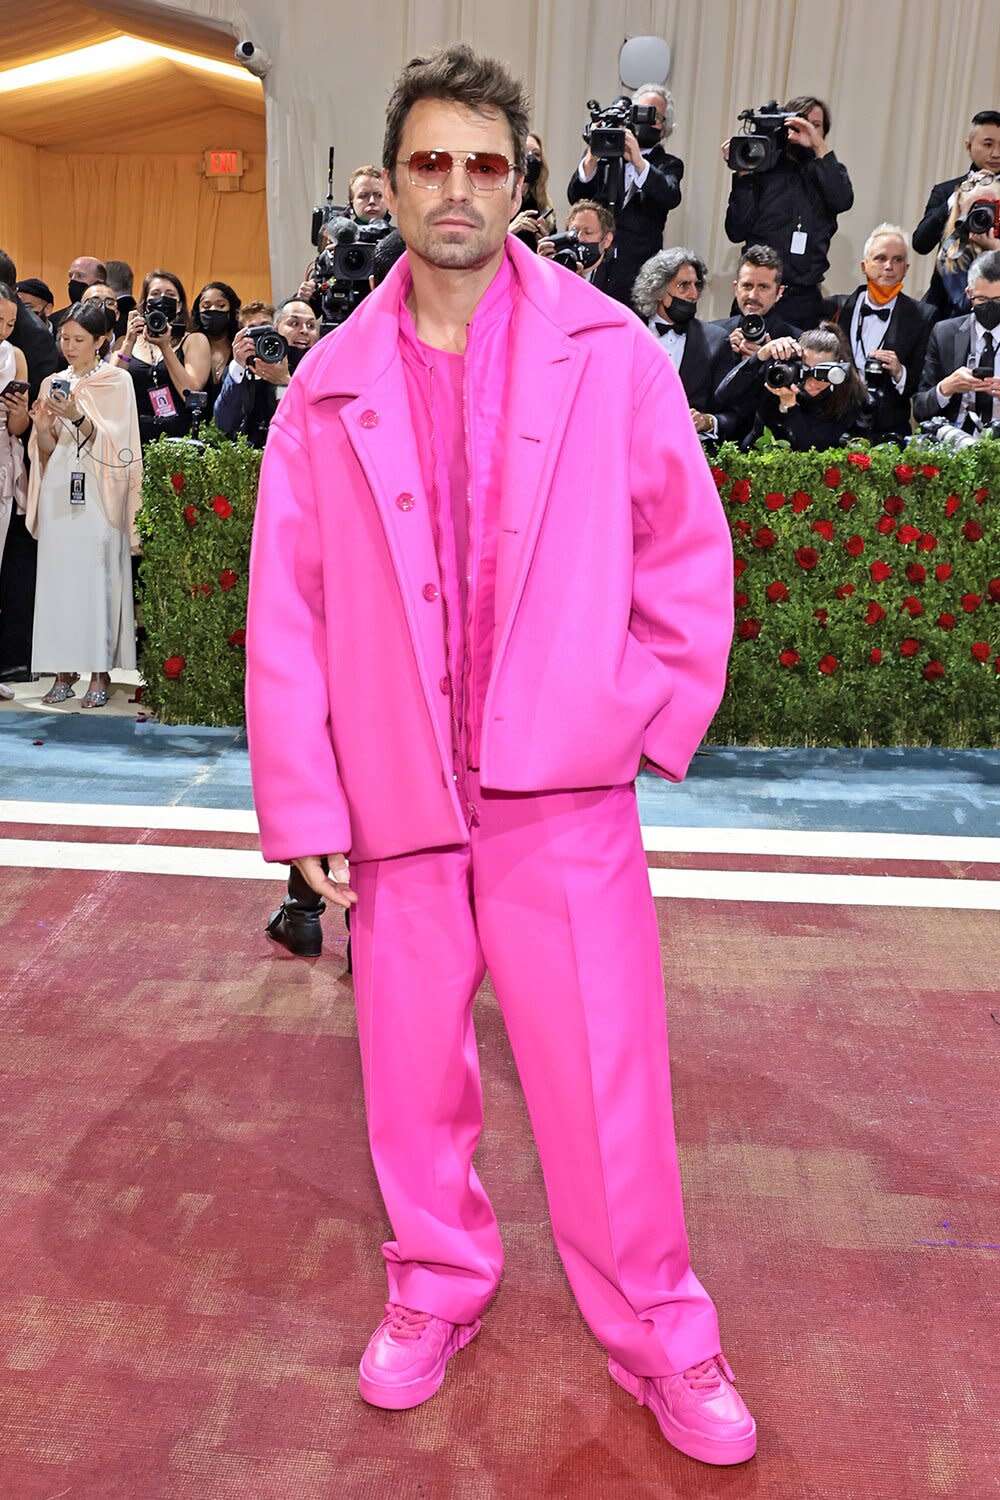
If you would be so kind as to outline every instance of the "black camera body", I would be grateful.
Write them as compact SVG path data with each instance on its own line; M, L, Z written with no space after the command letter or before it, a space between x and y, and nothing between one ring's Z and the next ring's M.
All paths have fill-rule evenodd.
M594 265L600 259L601 247L595 243L581 241L575 230L555 234L549 237L555 248L554 260L559 264L573 271L578 266L586 269Z
M607 107L602 107L596 99L587 100L587 107L590 112L590 123L584 128L583 138L593 156L605 159L625 158L625 136L627 129L635 133L643 126L656 126L656 109L652 106L639 106L626 96L620 96Z
M392 225L386 221L363 224L341 214L328 220L326 226L328 242L315 261L313 276L320 298L322 319L326 324L336 326L343 322L368 293L375 266L375 246L392 231Z
M731 171L762 172L773 169L780 158L788 141L787 122L794 117L794 113L783 111L773 99L756 110L750 109L741 111L737 118L743 125L743 132L732 137L729 144L728 165Z
M955 230L961 242L967 242L972 234L1000 237L1000 199L980 199L971 204L964 217L957 219L955 223Z
M741 315L738 327L740 333L745 340L751 343L758 344L765 340L767 331L765 319L762 314L752 313Z
M887 367L879 361L870 357L865 360L863 376L869 399L877 399L884 395L891 385L891 379Z
M773 389L785 389L795 386L801 387L805 379L810 377L826 381L833 387L843 385L848 378L849 371L845 363L838 361L829 361L810 366L801 360L773 361L768 362L765 372L765 383Z
M243 331L254 341L255 351L254 358L266 364L275 365L279 364L288 356L288 342L276 329L273 325L265 324L248 327Z
M166 295L151 297L146 300L143 313L145 327L147 332L154 337L160 337L170 331L174 318L178 317L179 307L176 297Z

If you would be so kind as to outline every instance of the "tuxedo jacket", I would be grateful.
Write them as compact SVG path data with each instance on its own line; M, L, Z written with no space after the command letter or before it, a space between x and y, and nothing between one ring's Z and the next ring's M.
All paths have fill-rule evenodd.
M883 434L910 432L911 401L920 384L928 342L934 318L933 309L901 292L897 297L888 321L881 347L896 353L906 373L902 395L891 385L874 410L873 438ZM855 309L866 288L862 286L847 296L832 299L836 306L833 315L849 342Z
M714 397L715 389L722 377L724 356L731 353L725 336L715 324L703 322L694 317L687 326L684 350L678 372L689 405L700 412L711 413L715 411Z
M961 394L954 395L943 409L939 404L935 388L944 377L968 363L970 349L973 316L971 312L960 317L946 319L935 324L931 331L917 394L914 400L914 414L920 422L941 415L951 422L958 422L961 404Z
M619 301L629 305L632 285L642 264L662 248L664 228L668 212L679 205L681 198L680 184L684 170L683 161L669 154L661 145L656 145L646 157L650 168L642 188L635 192L623 209L615 214L614 258L609 272L610 284L605 289ZM570 180L566 196L571 205L581 200L600 196L596 180L582 182L577 168Z
M716 417L719 440L740 441L753 425L757 407L758 389L756 385L733 388L726 384L727 377L743 363L728 344L729 336L741 321L737 314L707 325L721 330L724 337L715 365L717 377L712 409ZM777 312L780 304L776 303L765 316L768 337L772 339L782 337L796 337L802 330L784 321Z
M912 236L912 246L915 253L928 254L937 251L948 217L948 200L967 174L963 174L957 177L934 185L926 203L923 215ZM922 301L932 309L932 317L939 320L949 318L953 313L952 304L935 265L928 289Z

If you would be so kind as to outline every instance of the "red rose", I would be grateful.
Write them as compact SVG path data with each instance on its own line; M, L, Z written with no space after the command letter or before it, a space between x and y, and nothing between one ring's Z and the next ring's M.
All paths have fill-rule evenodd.
M783 507L786 502L786 496L780 492L769 492L764 496L766 508L771 511L775 511Z
M797 549L795 553L795 558L800 567L808 571L815 568L819 559L818 554L814 548L807 546L802 546Z
M229 635L227 639L229 644L234 647L245 647L246 639L246 632L245 628L240 628Z
M854 492L844 491L839 498L837 503L840 508L845 511L851 510L858 502L858 497Z
M900 544L905 545L917 540L921 534L919 528L909 523L905 523L900 525L896 533L896 539Z
M950 564L946 563L941 563L935 567L935 578L939 581L945 581L951 576L952 568Z
M947 497L945 502L944 511L946 518L949 518L955 514L960 506L960 500L959 496L953 493Z
M977 489L974 493L974 499L977 504L983 504L988 497L989 493L988 489L986 487Z
M925 582L926 576L926 571L922 564L912 562L906 566L905 573L907 578L911 583L919 585Z
M900 484L908 484L912 482L915 476L916 470L912 465L900 464L894 467L894 474Z
M228 518L232 512L232 505L226 497L219 495L212 498L212 507L217 516L223 519Z
M900 645L900 655L904 657L911 657L917 654L920 649L920 643L916 638L909 637L903 639Z
M879 559L870 566L870 575L873 581L878 582L884 581L891 576L892 567Z
M780 652L778 660L780 665L786 668L791 668L797 665L800 659L799 651L791 648Z
M163 666L164 675L171 679L178 679L186 665L186 659L181 655L176 655L168 658L164 661Z
M752 529L750 523L743 519L738 519L733 524L733 530L735 534L745 537L750 535Z
M768 585L766 589L766 596L769 601L775 603L784 601L788 598L789 592L785 584L781 580L776 580Z
M811 530L819 535L829 542L833 540L834 534L834 527L832 522L828 520L819 520L811 525Z
M819 672L825 675L831 675L836 672L839 665L838 659L834 656L829 654L821 658L818 664Z
M737 556L734 560L734 576L738 579L746 569L747 565L746 560Z
M186 480L184 473L177 472L171 475L171 483L175 493L179 493L185 488Z
M718 488L721 488L730 482L729 475L721 468L713 465L711 468L711 474Z
M733 482L730 492L730 498L739 503L745 503L750 499L751 491L750 481L746 479L742 479Z
M227 591L233 588L239 580L237 573L230 569L225 569L219 575L219 586L223 591Z
M934 478L939 477L941 471L939 468L929 464L921 466L921 471L924 476L930 478Z
M776 534L770 529L766 527L760 527L753 536L752 543L755 548L762 550L767 550L774 545L777 539Z
M982 526L976 520L970 519L963 524L962 531L965 538L971 542L975 542L981 539L984 534Z
M197 514L194 504L189 504L183 508L182 513L187 524L191 527L197 524Z
M922 603L919 598L913 595L910 595L905 597L900 607L900 612L906 612L910 617L915 618L923 614L924 611Z
M871 459L869 455L865 453L850 453L847 457L847 462L860 469L866 470L870 468L871 463Z
M981 595L970 593L966 593L961 596L960 602L962 610L969 614L973 613L979 606L982 601Z
M855 591L855 586L849 582L837 587L836 594L839 599L843 599L852 595Z
M842 476L840 470L834 467L830 467L825 470L822 477L824 483L828 488L835 489L840 486Z
M744 592L736 592L734 596L734 605L736 609L746 608L749 603L749 595Z
M213 592L212 585L207 582L203 582L200 586L202 593L207 596Z
M970 647L970 654L974 660L981 662L985 662L989 660L992 653L989 643L979 641L973 643Z
M800 490L793 493L790 500L791 508L795 514L800 514L806 510L812 503L812 499L807 493Z
M883 658L883 653L881 649L876 647L871 650L869 654L869 660L873 665L877 665L881 663Z
M860 535L852 535L845 543L845 550L853 557L859 556L864 550L865 543Z
M813 611L813 615L822 627L826 627L827 624L828 614L827 610L823 608L819 608Z
M924 532L920 537L917 544L917 549L920 551L929 552L935 550L938 544L936 536L928 532Z
M759 621L751 618L740 621L737 628L737 633L741 639L755 639L760 635L761 625Z
M988 586L988 592L989 596L993 602L1000 604L1000 577L991 580Z
M901 514L905 507L903 499L897 495L890 495L883 501L883 508L888 515L896 517Z
M883 515L876 522L876 529L880 534L887 535L891 534L895 528L895 521L891 516Z
M922 676L928 681L935 681L941 679L945 674L945 668L943 664L940 660L931 660L922 668Z
M943 612L938 616L937 623L941 629L950 630L954 628L956 624L956 618L952 613Z
M869 626L877 624L885 618L885 610L880 604L873 600L869 602L864 620L864 623Z

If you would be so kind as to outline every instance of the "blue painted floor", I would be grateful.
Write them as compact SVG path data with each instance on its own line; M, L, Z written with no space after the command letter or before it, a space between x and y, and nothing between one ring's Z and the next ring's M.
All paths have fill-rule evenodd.
M698 753L686 781L678 786L647 774L639 778L640 814L645 824L690 827L703 826L915 833L997 837L1000 833L1000 752L985 750L911 749L760 749L724 747ZM125 719L6 711L0 726L0 797L15 800L212 807L248 809L252 804L245 734L238 730L164 726Z

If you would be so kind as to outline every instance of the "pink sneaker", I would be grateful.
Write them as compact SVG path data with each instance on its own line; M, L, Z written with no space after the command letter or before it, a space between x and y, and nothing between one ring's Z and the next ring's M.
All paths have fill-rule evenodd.
M637 1377L613 1360L609 1360L609 1371L613 1379L642 1404L650 1407L666 1440L686 1455L709 1464L726 1465L741 1463L750 1459L756 1451L756 1424L733 1384L733 1373L724 1357L719 1354L679 1374L650 1378Z
M370 1339L360 1363L358 1392L366 1402L385 1409L402 1410L417 1406L431 1397L443 1383L448 1359L468 1344L480 1330L481 1322L477 1319L468 1324L455 1324L432 1315L387 1302L385 1316Z

